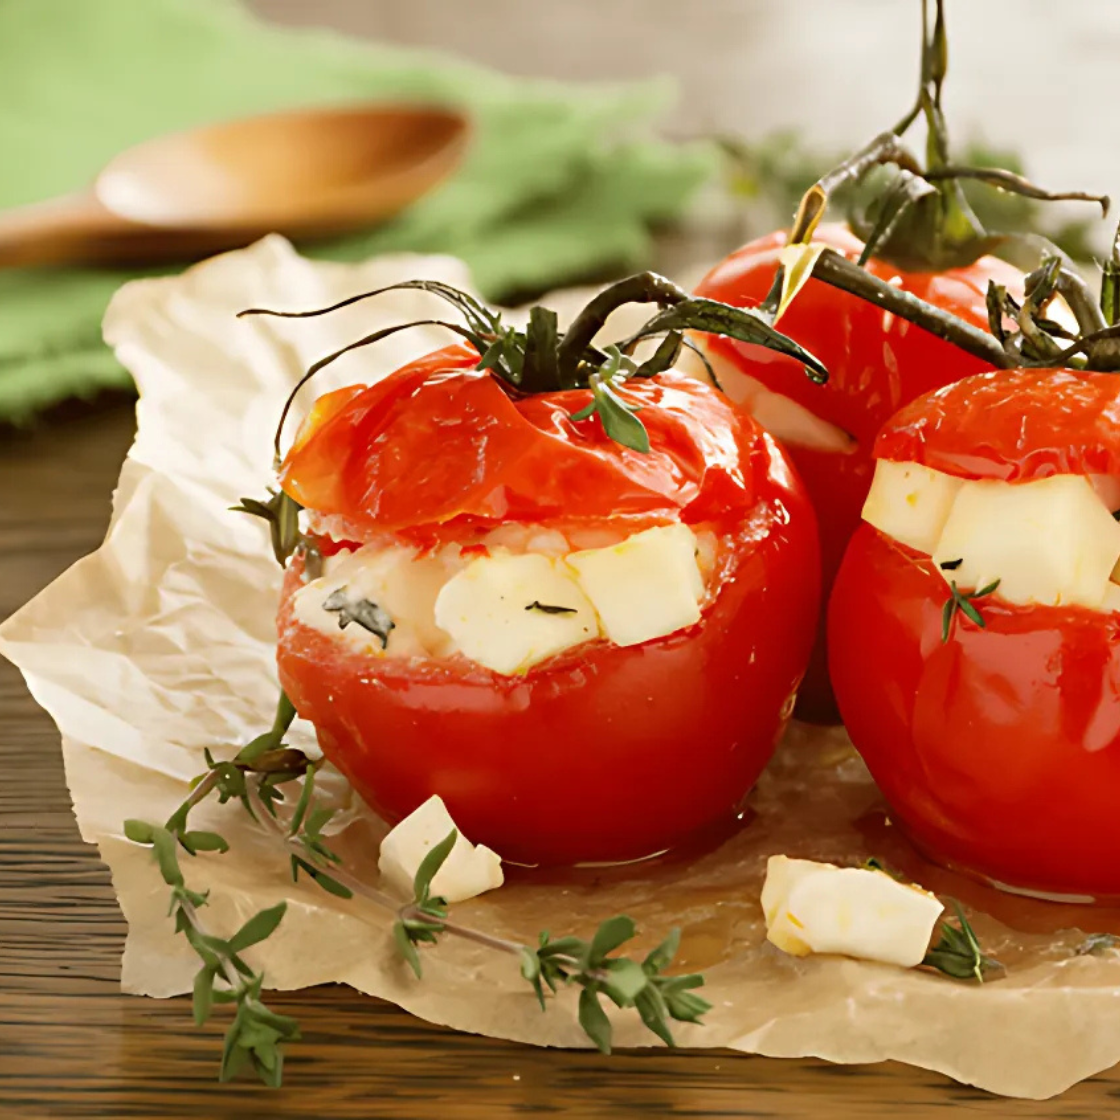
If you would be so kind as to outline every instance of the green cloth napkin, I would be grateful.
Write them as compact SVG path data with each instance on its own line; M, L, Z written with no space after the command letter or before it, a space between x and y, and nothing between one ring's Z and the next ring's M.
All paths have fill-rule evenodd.
M0 0L0 208L44 199L82 187L119 150L153 135L218 119L302 105L382 98L455 104L472 113L477 130L464 167L455 177L392 223L312 251L336 259L358 259L380 251L409 250L452 253L468 261L483 292L493 299L517 290L539 290L610 268L639 266L649 253L649 224L673 218L712 168L712 152L703 146L675 147L642 135L672 95L663 83L574 87L504 76L435 53L361 43L324 31L287 30L259 23L231 0ZM137 273L84 269L0 271L0 419L19 423L61 398L130 382L100 339L100 319L114 288Z

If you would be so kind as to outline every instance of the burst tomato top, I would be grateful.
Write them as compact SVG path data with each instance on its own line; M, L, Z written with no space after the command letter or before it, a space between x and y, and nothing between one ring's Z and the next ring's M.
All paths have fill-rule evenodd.
M903 408L883 431L875 444L876 458L916 463L959 477L1022 482L1063 474L1120 475L1120 389L1116 374L1052 369L1018 369L993 371L944 388Z
M342 389L320 399L286 459L280 477L286 492L318 514L338 517L355 540L386 531L408 535L461 525L509 521L567 523L625 519L631 525L679 520L689 523L737 520L754 502L751 459L766 454L757 434L717 391L673 372L627 381L621 392L649 432L650 452L639 452L610 439L598 418L571 419L592 397L587 389L520 397L488 370L477 370L478 354L467 346L454 346L419 360L371 387Z

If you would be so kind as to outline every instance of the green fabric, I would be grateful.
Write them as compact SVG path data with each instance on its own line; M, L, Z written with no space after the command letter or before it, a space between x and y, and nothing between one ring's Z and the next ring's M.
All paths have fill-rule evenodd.
M547 287L613 268L639 266L649 253L649 224L673 218L712 168L712 154L706 147L674 147L641 135L672 94L662 85L574 87L502 76L437 54L354 42L328 32L286 30L258 23L232 0L0 0L0 208L32 202L79 188L119 150L153 135L213 120L300 105L377 98L448 103L467 108L475 118L476 134L464 167L454 178L390 225L314 250L335 259L357 259L386 249L448 252L466 259L487 296ZM100 318L115 287L136 273L82 269L0 271L0 419L20 422L62 397L130 383L100 340Z

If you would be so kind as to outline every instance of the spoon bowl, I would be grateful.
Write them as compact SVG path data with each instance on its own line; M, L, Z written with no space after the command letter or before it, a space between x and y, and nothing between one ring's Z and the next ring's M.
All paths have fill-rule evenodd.
M0 265L60 262L133 263L193 257L244 244L273 231L295 238L320 237L369 226L390 218L446 178L461 160L470 129L464 116L441 108L375 105L336 108L298 110L227 122L159 137L126 150L108 163L87 192L0 213Z

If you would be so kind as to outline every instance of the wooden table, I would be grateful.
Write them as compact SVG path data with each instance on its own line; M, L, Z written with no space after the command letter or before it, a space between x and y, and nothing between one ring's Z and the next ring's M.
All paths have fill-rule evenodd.
M273 1093L248 1080L221 1087L215 1080L223 1016L201 1031L193 1027L187 998L161 1002L120 995L117 980L124 930L104 866L79 839L67 796L55 727L30 699L17 673L5 663L0 666L0 1112L4 1120L64 1117L355 1118L434 1120L544 1114L586 1117L797 1117L812 1118L935 1117L956 1106L987 1116L1097 1118L1120 1116L1120 1077L1116 1071L1080 1085L1055 1102L1007 1102L900 1065L837 1067L815 1061L778 1061L717 1052L643 1051L604 1058L593 1053L544 1051L432 1027L393 1007L337 987L270 999L276 1009L299 1017L306 1037L290 1049L285 1089ZM73 561L99 544L108 517L109 495L133 432L132 405L118 398L93 407L69 408L30 434L0 430L0 617L5 617Z

